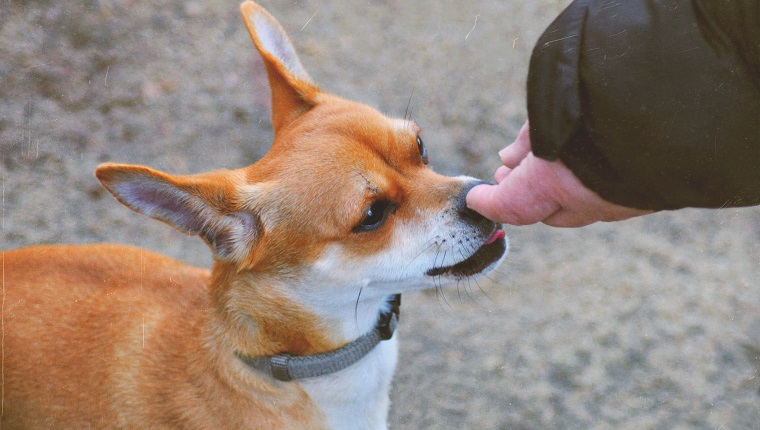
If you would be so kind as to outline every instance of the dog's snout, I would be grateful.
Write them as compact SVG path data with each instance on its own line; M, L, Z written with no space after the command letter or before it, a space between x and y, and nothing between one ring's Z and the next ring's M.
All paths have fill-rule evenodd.
M484 184L488 184L486 181L475 180L466 184L466 185L458 195L456 198L455 205L457 211L462 218L474 223L491 223L491 221L484 217L484 216L468 207L466 201L466 197L470 190L476 186Z

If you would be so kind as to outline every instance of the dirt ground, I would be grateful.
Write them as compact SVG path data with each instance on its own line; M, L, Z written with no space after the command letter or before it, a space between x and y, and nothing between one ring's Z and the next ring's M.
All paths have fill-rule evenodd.
M760 429L760 209L682 210L625 222L562 230L541 226L507 228L513 248L507 262L491 279L446 290L443 297L430 292L405 295L400 329L401 355L392 395L391 426L398 429ZM271 138L266 77L239 16L237 1L60 0L0 0L0 177L2 181L1 249L44 243L122 242L143 246L197 265L210 265L210 254L198 238L187 238L159 223L132 213L103 192L92 173L97 163L112 161L145 164L177 174L249 165L267 151ZM432 165L439 172L489 178L498 164L497 150L511 142L525 117L525 77L532 44L568 0L379 1L299 0L262 3L284 24L312 77L326 90L376 106L388 114L402 116L410 98L414 119L423 127Z

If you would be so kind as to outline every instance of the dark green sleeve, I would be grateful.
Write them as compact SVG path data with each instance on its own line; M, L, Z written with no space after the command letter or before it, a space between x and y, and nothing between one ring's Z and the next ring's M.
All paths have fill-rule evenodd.
M760 204L760 30L760 0L628 0L624 1L578 0L570 5L543 34L533 51L528 79L528 107L533 151L537 156L550 160L560 159L591 189L610 202L642 209L673 209L685 207L743 206Z

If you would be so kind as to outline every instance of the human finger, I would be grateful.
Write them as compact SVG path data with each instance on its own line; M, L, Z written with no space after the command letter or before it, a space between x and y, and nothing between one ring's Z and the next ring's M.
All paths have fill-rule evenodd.
M480 185L473 188L467 195L467 203L468 207L480 213L484 216L494 221L515 225L527 225L541 221L561 208L549 191L552 185L546 182L544 178L551 180L552 175L540 172L545 163L530 154L519 168L513 170L498 185Z
M512 169L509 168L505 166L500 166L496 171L494 175L494 180L495 178L496 183L500 183L505 178L506 178L511 171Z
M530 137L529 132L529 123L526 121L520 130L517 137L514 142L499 152L499 155L503 164L509 168L513 169L517 167L523 159L524 160L531 151Z

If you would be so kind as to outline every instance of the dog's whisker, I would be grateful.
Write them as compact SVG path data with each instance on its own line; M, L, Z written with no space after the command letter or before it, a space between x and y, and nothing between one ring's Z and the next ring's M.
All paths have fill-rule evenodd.
M442 285L442 276L438 275L439 281L439 287L441 292L441 296L446 304L450 309L454 309L453 308L447 299L445 295L445 292Z
M405 109L404 118L407 122L408 123L410 122L412 117L411 114L410 108L413 95L415 90L413 88L408 99L407 104Z
M434 289L436 296L436 300L440 308L444 311L446 311L446 309L444 308L441 300L442 290L438 285L436 282L435 276L433 279Z
M359 325L358 316L358 308L360 300L361 295L363 290L363 286L361 286L359 290L355 304L354 314L357 331L358 330L360 329Z
M473 290L471 285L471 281L477 281L473 278L472 277L468 278L468 285L470 286L469 291L470 289L470 296L474 302L480 306L482 306L482 304L478 301L477 300L477 296L473 294Z
M480 284L477 279L473 279L473 280L478 287L481 292L486 296L489 301L493 302L493 298L484 290Z
M401 272L402 276L406 270L410 267L412 263L424 253L432 247L436 245L440 247L440 246L434 239L431 244L425 247L403 268Z
M478 303L471 294L471 289L470 281L474 278L470 276L465 277L466 281L467 281L464 287L465 291L467 295L471 300L477 304ZM460 254L463 258L463 260L467 258L461 250L460 249ZM470 288L468 289L467 287L469 284Z

